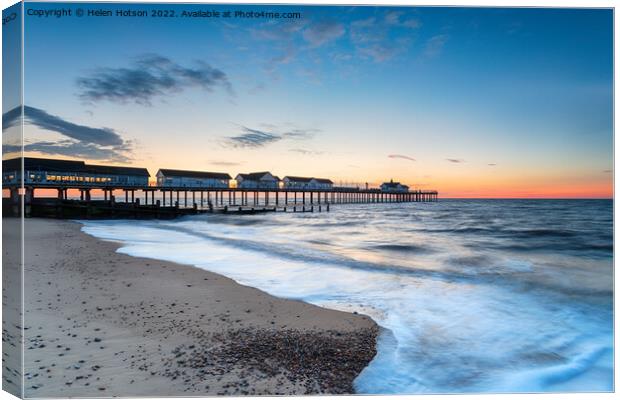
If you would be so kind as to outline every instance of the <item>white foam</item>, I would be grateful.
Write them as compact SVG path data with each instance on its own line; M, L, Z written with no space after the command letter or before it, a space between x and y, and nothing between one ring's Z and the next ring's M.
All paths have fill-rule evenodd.
M606 313L597 311L595 306L570 303L541 292L513 291L503 285L465 281L456 281L374 270L349 268L337 263L330 263L330 254L322 247L322 258L312 258L312 262L272 255L257 245L264 243L297 250L300 255L317 253L316 249L306 244L309 239L331 239L328 228L318 232L299 231L288 225L275 231L256 225L242 227L210 223L205 219L166 222L85 222L84 231L102 239L121 241L125 245L118 250L129 255L154 258L189 264L228 276L242 284L256 287L276 296L299 299L330 308L367 313L385 328L378 341L378 355L356 380L356 390L362 393L420 393L558 391L572 387L578 378L581 390L612 390L612 363L604 357L611 346L611 324ZM521 271L532 270L528 262L510 261L509 268ZM542 357L536 358L536 353L558 353L557 361ZM343 244L356 239L333 238ZM599 371L584 380L592 367ZM231 239L231 246L221 239ZM598 350L590 348L597 343Z

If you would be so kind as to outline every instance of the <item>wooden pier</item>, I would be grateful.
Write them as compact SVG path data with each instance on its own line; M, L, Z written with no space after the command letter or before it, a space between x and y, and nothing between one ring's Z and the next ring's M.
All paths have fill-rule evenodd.
M404 192L385 192L375 189L335 188L328 190L294 189L256 189L230 188L131 186L101 186L65 184L61 185L46 185L31 185L24 188L10 187L10 197L3 199L4 211L14 215L21 215L20 206L23 202L24 216L54 216L62 218L108 218L112 217L127 218L173 218L178 216L205 213L239 213L248 214L262 212L325 212L330 210L330 206L345 204L374 204L416 202L437 202L439 192L419 190ZM47 193L56 191L57 197L37 197L37 192L45 188ZM99 198L93 198L93 192L103 193ZM69 192L80 194L71 200Z

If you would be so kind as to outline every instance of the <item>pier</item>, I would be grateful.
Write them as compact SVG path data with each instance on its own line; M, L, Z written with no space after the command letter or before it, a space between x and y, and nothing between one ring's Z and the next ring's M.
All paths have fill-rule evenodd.
M4 199L4 212L13 215L21 215L20 206L23 200L23 212L25 216L44 216L64 218L78 217L83 218L127 217L140 218L173 218L179 216L206 213L239 213L247 214L263 212L329 212L334 205L355 204L374 204L420 202L437 202L439 192L431 190L416 190L398 193L394 192L383 192L378 189L362 189L337 187L326 190L296 189L260 189L183 187L86 185L64 184L58 185L42 184L40 185L29 185L22 188L16 186L2 187L9 190L10 196ZM40 197L36 193L45 191L46 196ZM50 197L50 192L56 195Z
M380 188L335 186L329 178L286 176L282 179L268 172L239 173L234 180L228 173L217 172L168 169L159 169L156 175L156 182L149 179L151 175L146 168L87 164L83 161L51 159L26 157L3 160L3 210L6 215L40 216L66 218L173 218L178 216L205 213L232 213L247 214L263 212L329 212L331 206L349 204L375 204L417 202L435 202L439 198L436 190L411 190L408 186L392 180L382 183Z

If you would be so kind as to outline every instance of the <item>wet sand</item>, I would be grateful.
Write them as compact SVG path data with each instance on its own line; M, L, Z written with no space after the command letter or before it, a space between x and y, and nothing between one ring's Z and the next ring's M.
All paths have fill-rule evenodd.
M68 221L37 219L27 219L25 223L26 250L25 289L25 393L26 397L67 396L91 397L96 396L237 395L329 393L352 393L354 379L374 356L378 327L369 317L325 309L297 301L276 298L256 289L238 284L232 280L194 267L115 253L118 244L98 240L81 232L79 224Z

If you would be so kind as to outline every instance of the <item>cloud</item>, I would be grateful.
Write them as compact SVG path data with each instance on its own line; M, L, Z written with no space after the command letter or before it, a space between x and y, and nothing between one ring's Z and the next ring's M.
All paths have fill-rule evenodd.
M236 136L229 137L225 140L231 147L246 148L256 148L263 147L268 144L282 140L282 136L267 132L257 130L246 127L242 127L244 133Z
M282 134L283 137L293 139L309 139L315 136L315 134L319 132L319 130L317 129L292 129Z
M119 134L109 128L94 128L69 122L57 116L52 115L40 109L28 106L24 106L24 122L46 130L52 131L76 140L106 146L123 145L123 140ZM20 122L21 111L20 107L17 107L3 114L3 129L18 125Z
M168 58L154 54L139 56L131 67L123 68L100 68L94 71L90 76L77 78L77 84L81 91L78 96L87 103L94 103L102 101L107 101L124 104L131 102L142 105L150 106L154 98L181 92L186 89L197 87L210 93L217 88L222 88L232 95L234 94L227 76L223 71L212 67L204 61L196 61L194 67L186 67L174 62Z
M251 28L250 31L251 35L256 39L262 40L283 41L290 41L293 35L301 31L306 26L306 21L302 20L284 20L280 21L272 20L261 25L257 28Z
M383 18L370 17L351 22L349 33L350 39L355 47L357 53L361 58L370 59L378 63L388 61L400 53L404 52L410 45L412 41L411 35L402 36L397 32L398 28L403 26L400 16L405 13L396 11L386 13Z
M394 57L400 50L400 49L391 45L373 44L367 47L363 47L359 49L359 53L362 55L372 59L376 62L383 62L388 60Z
M242 132L241 134L225 138L223 144L226 146L236 148L259 148L283 140L303 140L312 138L320 130L316 129L302 129L296 128L282 131L278 131L277 127L269 124L263 124L263 126L272 127L271 131L265 130L267 129L260 130L249 128L245 126L241 126Z
M303 31L302 35L305 41L309 43L313 47L318 47L341 37L345 32L345 28L343 24L333 21L325 20L312 24L305 29Z
M418 19L411 17L407 19L405 11L390 11L385 14L384 19L386 23L390 25L412 29L418 28L422 25Z
M124 162L130 160L132 144L121 137L117 132L110 128L95 128L70 122L58 116L52 115L43 110L34 107L24 106L24 123L36 126L42 129L62 135L64 138L57 141L41 141L24 145L24 151L30 151L48 154L87 158L91 159ZM18 125L20 121L21 109L17 107L3 114L3 129Z
M452 163L464 163L465 161L466 160L460 159L450 158L446 158L446 160Z
M244 163L240 162L222 161L210 161L209 164L214 165L226 167L234 166L238 166L243 164Z
M441 35L436 35L428 39L425 44L423 53L426 58L432 58L436 57L440 55L449 37L447 34L439 34Z
M613 172L613 170L609 169L608 170L604 170L603 173L609 174Z
M495 163L490 163L486 165L493 167L497 166L497 164Z
M128 162L132 159L128 152L127 148L120 147L104 148L93 144L77 142L68 140L54 142L38 142L24 145L24 151L30 151L53 155L57 155L96 160L102 160L118 162Z
M405 155L395 154L391 154L387 156L388 158L397 159L404 159L406 160L415 162L416 160L413 158Z
M363 43L367 42L374 41L376 36L373 34L373 30L376 33L375 27L376 23L376 19L373 17L369 17L361 20L352 21L350 25L350 31L349 35L351 39L354 43Z
M303 155L308 155L315 156L324 154L324 152L320 151L316 151L299 148L295 148L288 151L293 152Z
M285 65L291 63L296 58L297 52L293 46L287 46L287 48L282 50L282 52L280 55L270 58L266 63L264 68L266 72L273 74L279 65Z

